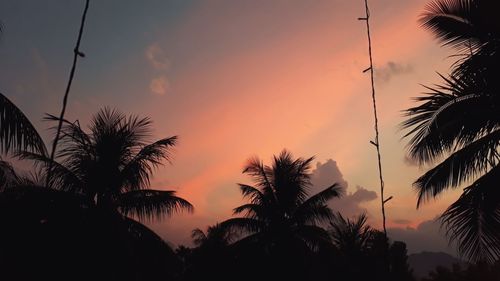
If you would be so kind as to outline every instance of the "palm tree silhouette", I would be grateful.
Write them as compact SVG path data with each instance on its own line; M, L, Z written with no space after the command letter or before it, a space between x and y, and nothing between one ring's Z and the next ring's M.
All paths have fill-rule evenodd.
M81 270L81 266L88 268L82 273L83 279L99 273L100 278L111 280L135 280L136 276L150 280L176 275L173 269L177 266L174 252L158 235L134 218L144 221L163 218L179 211L193 211L192 205L182 198L175 196L175 192L149 189L150 179L155 167L161 165L163 160L170 160L170 148L176 143L176 137L165 138L152 143L147 142L151 132L151 119L132 116L128 117L114 110L106 108L97 113L92 119L89 134L79 127L78 122L71 123L65 119L57 160L52 162L52 175L48 187L44 186L48 167L51 161L44 149L41 153L26 151L18 152L19 157L33 160L38 167L36 180L30 180L14 174L10 176L8 165L5 165L4 174L14 179L13 184L2 192L0 198L1 207L7 211L3 217L18 212L12 221L13 226L19 221L26 225L27 233L42 233L44 238L33 247L45 244L56 253L64 253L82 262L80 267L75 267L76 262L66 268L74 268L69 272ZM69 232L68 236L73 238L56 239L50 236ZM12 235L16 240L19 228L13 227ZM65 253L64 244L69 249L75 249L69 253ZM49 116L48 120L57 120L57 117ZM31 206L25 210L19 206ZM27 248L27 254L35 250ZM43 247L39 252L48 252Z
M250 175L256 185L238 184L244 197L249 198L250 202L234 209L234 214L243 216L229 219L221 223L221 227L243 237L232 245L239 253L236 262L243 272L250 262L268 274L269 278L294 279L307 278L313 252L329 244L328 232L322 227L333 217L333 212L326 204L330 199L341 196L341 189L338 185L334 184L318 193L309 197L311 187L310 176L310 167L313 157L305 159L301 158L294 159L288 151L284 150L278 156L274 156L272 166L264 165L260 159L256 158L250 159L244 168L243 173ZM245 274L248 280L252 279L253 275Z
M331 253L335 256L332 259L339 277L342 276L344 277L339 279L360 280L368 279L370 277L378 276L377 269L374 265L377 261L376 259L370 259L371 252L376 232L376 231L366 224L367 218L365 214L360 215L353 220L344 217L338 212L330 222L329 230L333 247ZM384 251L377 259L383 261ZM379 265L384 266L383 262Z
M373 237L374 231L370 226L366 225L367 218L365 214L360 215L354 220L345 218L339 213L330 221L330 233L333 245L335 246L341 255L348 256L353 256L348 259L354 261L364 254L369 246L370 241Z
M175 145L177 137L164 138L152 143L146 142L151 133L151 119L134 116L128 117L115 110L105 108L93 116L90 127L90 133L86 133L77 122L71 123L65 119L60 142L60 150L57 155L58 162L52 163L52 174L50 187L57 190L70 191L85 197L89 205L99 210L103 210L109 214L120 214L124 216L134 216L142 220L158 219L178 211L192 211L193 207L188 201L176 196L174 191L165 191L149 189L150 179L154 168L162 164L162 160L170 161L170 148ZM36 161L42 168L42 173L50 163L50 158L45 154L40 154L29 152L22 152L19 157ZM54 121L59 118L50 115L46 118Z
M330 199L341 196L341 188L335 183L322 191L308 198L311 186L310 177L310 165L314 158L302 159L303 158L294 159L288 151L284 150L278 156L274 156L272 166L264 165L258 157L250 159L242 172L250 175L255 183L255 186L238 184L243 196L250 199L250 203L242 205L234 209L234 215L243 214L243 217L231 218L222 223L223 227L248 234L243 240L247 241L256 240L266 241L270 246L279 244L284 241L291 242L291 241L300 242L312 249L318 246L325 241L328 241L328 232L320 225L327 222L333 218L333 212L326 204Z
M500 177L499 155L498 150L500 142L500 86L498 66L500 62L500 24L496 16L498 5L495 1L442 0L431 2L420 20L425 27L431 30L444 45L453 46L458 52L458 60L454 65L449 77L441 76L444 81L442 85L427 88L430 92L424 96L416 98L420 105L406 110L407 120L402 123L403 128L410 129L404 137L411 137L409 144L409 156L421 164L437 164L415 181L414 186L418 193L417 207L430 198L435 198L447 189L468 185L464 189L462 196L443 213L441 217L451 241L457 241L459 252L473 261L486 261L491 262L500 258L500 191L497 187Z

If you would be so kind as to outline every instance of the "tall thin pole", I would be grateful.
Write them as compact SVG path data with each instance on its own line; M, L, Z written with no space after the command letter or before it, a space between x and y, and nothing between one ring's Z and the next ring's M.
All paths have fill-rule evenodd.
M46 186L49 187L52 170L52 163L54 160L58 142L59 140L63 122L65 113L66 111L68 98L74 76L78 59L80 57L84 57L84 54L79 50L87 13L89 6L89 0L86 0L84 10L82 15L81 22L77 39L76 45L73 51L74 53L72 67L70 71L69 78L64 95L63 102L56 133L52 146L52 149L50 157L51 160L49 164L47 176L46 181Z
M381 157L380 148L379 134L378 123L378 118L376 102L376 98L374 78L374 71L372 53L372 48L370 30L370 26L369 22L370 14L368 3L368 0L365 0L365 10L366 14L364 18L357 18L360 20L365 20L366 24L368 43L368 49L370 66L362 72L370 71L372 94L373 109L374 115L374 120L375 140L369 142L376 147L377 154L378 166L380 185L380 190L381 206L383 226L383 231L387 239L386 218L385 209L385 205L392 197L392 196L385 200L384 193L384 183L382 173Z

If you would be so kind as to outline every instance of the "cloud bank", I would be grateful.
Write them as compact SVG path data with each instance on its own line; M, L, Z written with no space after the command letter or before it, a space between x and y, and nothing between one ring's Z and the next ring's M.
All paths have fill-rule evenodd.
M345 216L352 217L367 212L366 208L360 205L375 200L377 196L376 192L368 190L360 186L356 186L354 191L348 189L348 183L344 178L337 164L332 158L323 163L318 162L315 169L312 171L311 180L313 187L314 193L318 192L323 189L335 183L339 184L342 188L344 195L339 199L334 199L329 202L329 206L335 211L341 212Z

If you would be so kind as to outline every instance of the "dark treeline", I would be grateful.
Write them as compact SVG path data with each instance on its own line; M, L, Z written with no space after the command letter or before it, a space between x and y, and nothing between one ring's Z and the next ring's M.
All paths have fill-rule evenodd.
M314 158L302 159L294 159L289 152L283 151L280 155L274 157L272 165L266 166L257 158L250 160L243 171L252 177L254 185L239 184L240 190L249 202L234 209L234 213L239 216L225 221L208 228L205 232L199 229L193 230L193 239L197 247L193 249L181 247L176 251L184 261L183 275L181 280L221 279L254 280L258 279L283 280L363 280L371 278L378 280L413 280L407 261L406 245L401 242L388 243L383 234L366 225L366 217L363 215L354 220L346 219L340 214L335 214L325 203L330 200L341 196L341 190L336 183L313 195L309 195L310 181L310 164Z
M460 281L479 280L483 280L490 281L499 280L500 276L500 262L497 261L493 264L483 263L471 264L464 266L457 264L453 265L452 268L443 267L439 266L434 270L430 272L428 277L422 279L422 281Z
M49 280L69 278L75 280L225 280L285 279L290 280L364 280L368 278L379 280L414 280L407 262L406 245L402 242L389 243L383 234L367 226L364 214L353 220L332 211L325 203L342 195L338 184L334 184L311 196L310 165L314 158L295 159L287 150L274 157L272 166L265 165L257 158L251 159L243 171L252 177L254 185L239 184L240 191L250 202L234 209L235 217L210 227L205 231L197 229L192 232L194 248L181 246L174 251L158 236L138 221L157 218L183 209L190 210L191 205L171 192L148 190L148 177L152 167L144 163L140 168L131 164L139 158L146 162L165 156L162 151L174 144L175 138L167 138L148 145L140 140L147 131L150 120L127 116L106 108L94 116L89 134L74 123L64 122L59 161L52 164L54 176L49 187L44 186L49 158L36 152L17 152L19 157L31 160L38 164L34 174L20 175L7 162L3 162L0 202L0 218L3 224L0 234L0 250L1 276L7 279L30 280ZM128 167L134 167L134 173L128 173ZM92 188L87 187L86 182L93 182Z

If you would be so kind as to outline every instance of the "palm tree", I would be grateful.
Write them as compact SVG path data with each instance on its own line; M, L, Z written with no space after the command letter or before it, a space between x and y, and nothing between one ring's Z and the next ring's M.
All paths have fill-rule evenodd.
M272 167L265 165L257 158L250 159L242 172L250 175L255 183L255 186L238 184L243 196L249 198L250 202L234 209L234 215L243 214L243 216L227 220L221 224L224 228L234 230L247 235L240 243L244 241L265 241L267 247L271 248L294 244L314 249L323 243L328 241L328 233L321 225L334 217L332 211L326 204L330 199L341 196L341 189L336 183L309 198L311 185L310 178L310 167L313 157L306 159L300 158L294 159L288 151L284 150L279 156L274 156Z
M274 156L272 166L264 165L260 159L256 158L250 159L244 168L243 173L250 175L255 185L239 184L240 189L244 197L251 201L234 209L234 214L242 216L229 219L221 223L221 227L234 233L236 238L244 236L231 245L236 252L234 268L241 272L245 272L245 281L260 277L262 272L266 272L266 279L278 278L284 280L289 278L293 280L305 278L314 272L313 255L316 251L327 247L329 240L328 231L323 227L333 216L332 210L326 205L330 199L341 196L341 189L336 183L314 195L309 197L311 187L310 176L310 168L313 157L305 159L301 158L294 159L288 151L284 150L278 156ZM247 267L251 264L260 271L249 272Z
M366 252L373 237L374 231L370 226L366 225L367 218L365 214L360 215L354 220L345 218L339 213L330 221L330 234L332 238L332 243L342 255L356 257L361 256Z
M120 276L139 274L145 278L151 280L148 276L173 267L163 264L168 260L173 260L174 252L159 236L134 218L144 221L163 218L179 211L192 211L193 207L189 202L175 195L175 191L168 191L149 189L150 179L155 168L165 160L169 161L171 147L176 144L177 137L164 138L152 143L147 142L151 132L151 119L132 116L128 117L114 110L106 108L94 115L90 125L90 132L85 132L78 123L65 120L56 161L52 161L46 153L20 152L19 156L24 159L35 160L42 182L46 181L48 166L52 167L48 189L44 184L39 188L53 193L70 195L84 214L82 224L85 234L78 235L82 241L93 241L90 245L99 255L92 257L86 254L91 259L86 262L93 264L107 264L107 268L95 269L99 272L106 272L111 275L101 275L102 279L111 278L119 271ZM60 210L55 214L56 220L61 214ZM49 116L49 120L57 120L57 117ZM120 270L113 270L112 266L119 266ZM152 266L156 262L158 266Z
M337 274L341 279L363 280L376 275L375 267L373 265L376 259L369 259L371 252L371 244L373 243L376 231L366 224L367 217L363 214L352 220L344 217L338 212L330 222L329 230L333 247L331 252L334 256L331 260ZM378 259L383 261L382 254Z
M331 260L332 274L336 274L340 280L366 280L370 279L379 280L399 280L397 281L409 280L413 281L412 273L407 262L407 252L405 242L395 241L390 244L384 233L374 229L367 224L367 216L362 214L353 219L345 218L339 212L330 223L330 231L333 247Z
M500 133L500 84L498 66L500 62L500 25L496 17L498 9L496 1L449 0L439 0L430 3L421 19L424 26L432 31L443 44L451 46L458 50L459 58L453 67L449 77L441 76L444 84L426 88L430 91L424 96L416 98L420 105L406 110L407 120L402 123L402 127L409 130L405 137L411 137L409 144L409 156L422 165L437 164L415 181L414 186L418 193L417 207L430 198L435 198L447 189L465 186L462 196L445 211L441 217L451 241L457 241L459 253L474 261L496 261L500 256L500 191L497 187L500 177L499 155Z
M142 220L152 220L183 210L192 211L193 207L189 202L176 196L174 191L165 191L149 189L151 175L154 169L162 164L163 160L170 161L170 148L175 145L177 137L164 138L152 143L147 143L147 139L151 133L151 119L134 116L127 117L120 112L105 108L93 116L90 127L90 133L85 132L80 126L78 122L72 123L65 119L60 142L60 149L57 155L57 161L52 162L52 176L49 183L51 188L58 190L69 191L84 196L88 204L99 210L103 210L111 214L120 214L126 216L134 216ZM50 158L45 154L40 154L29 152L21 152L20 158L34 160L42 168L47 168L51 162ZM59 118L50 115L46 118L54 121Z

